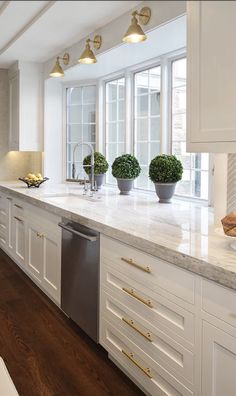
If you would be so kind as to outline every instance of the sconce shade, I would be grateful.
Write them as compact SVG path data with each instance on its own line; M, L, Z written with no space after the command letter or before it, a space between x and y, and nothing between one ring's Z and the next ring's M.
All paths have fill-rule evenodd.
M61 66L59 61L59 57L58 56L55 64L55 65L50 73L50 76L53 77L64 77L64 72Z
M79 63L84 64L93 64L97 62L97 60L93 52L90 47L90 43L89 45L90 40L88 38L85 49L82 53L78 61Z
M147 37L143 31L137 20L135 13L132 17L131 23L129 27L122 40L127 43L136 43L144 41Z

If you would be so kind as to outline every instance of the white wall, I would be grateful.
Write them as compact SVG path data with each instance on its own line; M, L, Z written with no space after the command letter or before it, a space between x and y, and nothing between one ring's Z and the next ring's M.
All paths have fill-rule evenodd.
M8 71L4 69L0 69L0 180L17 180L19 176L24 176L30 172L41 172L41 158L40 153L12 152L8 152L9 142L8 122L9 112L9 96L8 75Z
M44 120L44 143L43 166L43 172L45 176L49 177L51 182L62 182L62 157L63 153L62 136L62 116L63 118L62 110L63 106L62 99L62 86L60 82L56 79L52 79L45 81L45 85Z

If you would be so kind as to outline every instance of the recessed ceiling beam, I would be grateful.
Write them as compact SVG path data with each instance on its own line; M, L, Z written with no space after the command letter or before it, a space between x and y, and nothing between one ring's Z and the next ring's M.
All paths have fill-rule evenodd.
M8 41L8 43L3 46L0 50L0 55L2 54L16 42L25 32L43 16L57 1L48 1L48 4L39 12L22 28ZM1 8L0 9L0 15L4 11L11 1L5 1ZM7 3L6 5L4 4Z
M10 1L4 1L1 7L0 8L0 15L1 15L10 3Z

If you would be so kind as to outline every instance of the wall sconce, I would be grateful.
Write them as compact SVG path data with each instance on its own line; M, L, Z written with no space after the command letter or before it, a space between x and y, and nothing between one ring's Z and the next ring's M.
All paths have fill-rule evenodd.
M140 24L145 25L147 25L151 17L151 10L149 7L145 7L140 10L140 12L136 11L133 12L132 15L131 23L129 27L122 40L127 43L137 43L143 41L147 39L147 37L144 32L140 25Z
M64 72L60 64L60 60L62 60L64 65L68 65L69 63L70 57L68 53L65 53L62 58L58 56L56 61L55 65L49 75L52 77L64 77Z
M86 45L85 49L82 53L79 59L78 58L78 63L85 64L93 64L97 62L97 60L92 50L91 49L90 44L92 41L94 49L100 49L100 48L102 44L102 38L100 35L96 35L94 38L94 40L88 39L86 41Z

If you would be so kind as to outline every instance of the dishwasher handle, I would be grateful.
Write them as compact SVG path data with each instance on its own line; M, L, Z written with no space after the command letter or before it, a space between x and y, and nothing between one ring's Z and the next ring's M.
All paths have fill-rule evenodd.
M65 224L60 222L59 224L58 222L58 226L62 227L61 228L66 230L72 233L73 234L74 234L83 238L86 239L91 242L95 242L97 239L97 237L95 236L90 236L80 232L76 230L69 226L65 225Z

